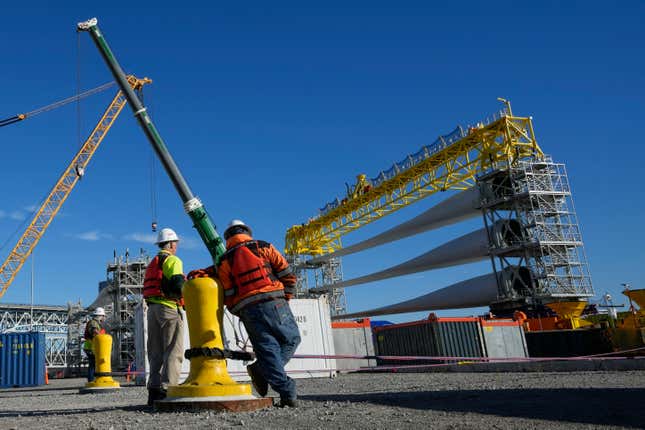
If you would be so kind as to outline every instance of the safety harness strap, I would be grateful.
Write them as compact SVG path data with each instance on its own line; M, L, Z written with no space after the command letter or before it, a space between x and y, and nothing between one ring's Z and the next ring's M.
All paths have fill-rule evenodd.
M251 361L255 359L255 355L253 352L241 351L234 351L226 349L202 347L200 348L192 348L185 351L184 357L189 360L195 357L204 357L218 359L229 359L245 361Z

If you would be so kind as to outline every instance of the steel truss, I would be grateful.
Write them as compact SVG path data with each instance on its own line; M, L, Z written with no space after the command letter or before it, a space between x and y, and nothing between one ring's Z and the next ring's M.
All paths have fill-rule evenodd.
M297 278L296 290L298 298L318 298L319 295L309 293L309 276L313 273L313 282L316 287L321 287L330 283L336 283L343 280L342 265L342 260L339 258L333 258L321 264L311 265L306 263L307 256L301 255L287 255L286 257L291 267L295 270L295 274ZM327 292L331 315L340 315L346 313L346 299L343 287Z
M548 155L535 160L521 160L510 167L501 167L478 177L482 198L482 210L491 245L491 260L497 277L499 301L490 308L501 309L545 304L553 301L583 299L594 295L583 243L564 164L554 163ZM516 220L521 226L510 243L500 243L494 239L492 226L499 220Z
M17 304L0 304L0 332L5 333L35 331L45 333L45 349L46 363L48 367L65 368L74 362L73 353L75 340L70 335L68 325L69 321L77 317L78 313L83 313L80 305L56 306Z
M534 136L531 118L503 114L486 125L482 124L465 131L459 127L457 133L447 141L441 138L436 142L394 166L392 176L386 176L379 184L368 191L346 201L305 224L292 226L286 233L286 254L322 255L341 249L341 237L346 234L437 192L448 190L463 190L473 186L478 175L500 162L509 164L518 160L540 156L542 152Z

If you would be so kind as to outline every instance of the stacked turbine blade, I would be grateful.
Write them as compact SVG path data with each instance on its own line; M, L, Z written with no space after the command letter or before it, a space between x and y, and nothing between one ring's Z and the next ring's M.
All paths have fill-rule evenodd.
M453 284L449 286L427 294L406 301L383 307L348 314L333 316L334 320L343 319L424 311L448 309L454 309L486 306L497 299L498 293L495 273L490 273Z
M512 244L522 237L521 227L516 220L498 220L489 235L485 227L457 238L419 256L395 266L370 274L332 284L310 289L310 293L325 293L332 289L349 287L405 275L463 264L479 261L488 257L491 239L497 246Z
M498 282L495 272L459 282L424 295L406 301L383 307L348 314L332 316L334 320L353 318L423 311L450 309L458 309L487 306L496 301L500 297ZM524 288L533 288L533 283L529 269L523 266L510 266L499 272L501 288L505 290L514 290L518 291Z
M434 229L449 225L481 215L479 208L479 189L475 187L463 191L443 201L416 217L408 221L371 238L346 247L335 252L314 258L308 261L309 264L319 264L332 258L344 256L368 249Z
M370 274L347 280L310 289L311 293L317 294L329 292L333 290L436 269L475 262L489 257L493 249L504 249L506 256L520 256L514 246L523 243L526 239L524 229L516 219L499 219L491 225L456 238L425 253L402 263ZM500 297L500 287L503 295L509 292L525 293L533 287L533 280L528 268L521 266L510 266L497 274L492 273L475 277L406 301L387 306L354 313L334 316L333 319L340 319L442 309L454 309L476 307L489 305ZM479 188L475 187L459 193L443 201L414 218L375 236L330 254L312 259L309 264L319 264L333 258L350 254L465 220L481 214Z

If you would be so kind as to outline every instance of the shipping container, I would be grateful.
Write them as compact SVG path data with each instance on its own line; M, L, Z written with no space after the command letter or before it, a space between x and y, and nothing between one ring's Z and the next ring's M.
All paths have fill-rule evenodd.
M481 323L486 354L484 356L492 358L521 358L528 357L528 350L522 322L509 319L482 320Z
M371 323L369 317L356 321L331 322L335 353L337 355L374 356L374 346L371 328ZM376 366L376 361L367 359L360 360L356 359L336 359L337 369L342 370L356 370L361 367L372 367Z
M529 355L531 357L570 357L590 355L605 353L613 351L612 341L611 341L608 330L600 328L592 328L588 329L539 331L525 333Z
M528 349L521 322L508 319L487 320L475 317L455 318L438 318L434 316L428 319L373 328L377 352L378 356L404 356L498 358L523 358L528 356ZM452 362L456 360L392 360L378 359L379 365L412 364L427 364Z
M0 334L0 387L4 388L11 387L15 387L36 386L45 384L46 361L45 360L45 334L40 332L26 332L24 333L12 333Z
M476 357L483 357L485 353L485 347L479 318L435 318L374 328L374 334L376 341L377 355L382 356ZM378 365L407 364L432 364L438 361L420 360L388 360L378 359Z
M295 354L328 356L334 354L334 344L332 335L329 305L325 297L321 295L320 299L291 299L289 303L301 335L301 342ZM135 309L135 321L136 369L142 374L137 374L136 383L144 386L147 381L149 373L146 349L147 335L147 319L145 315L148 307L144 303ZM287 372L291 378L330 377L335 376L336 360L323 358L305 359L297 359L293 358L286 367ZM223 325L224 347L233 350L240 350L239 344L245 342L248 337L243 325L237 317L225 310ZM250 381L244 362L236 360L227 360L227 366L230 376L237 381ZM180 382L186 379L190 370L190 361L185 359L182 364ZM184 315L184 349L190 349L189 331L186 318Z

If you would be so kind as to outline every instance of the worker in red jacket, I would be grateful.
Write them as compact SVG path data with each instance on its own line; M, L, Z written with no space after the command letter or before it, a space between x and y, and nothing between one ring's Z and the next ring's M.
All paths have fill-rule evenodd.
M296 291L296 278L287 262L280 252L270 243L253 239L250 227L240 220L232 220L224 233L227 251L220 259L216 275L222 285L225 305L231 313L238 316L243 323L251 341L257 358L247 369L256 390L260 396L266 396L269 384L280 396L279 407L296 407L296 384L287 374L284 368L295 352L301 340L298 328L288 303ZM197 270L189 273L188 277L215 276L215 271L212 266L206 269Z

